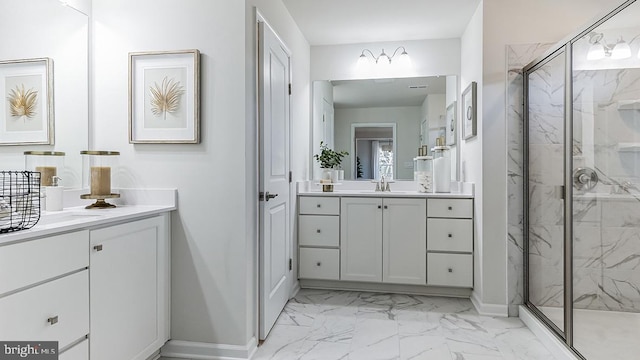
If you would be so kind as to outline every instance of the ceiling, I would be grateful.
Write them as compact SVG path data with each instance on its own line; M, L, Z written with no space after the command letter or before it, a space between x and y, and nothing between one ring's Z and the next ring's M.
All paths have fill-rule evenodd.
M322 45L429 39L460 38L476 9L480 0L321 0L282 0L311 46Z
M434 76L432 77L426 77L387 79L345 80L335 81L331 81L333 86L334 108L358 108L381 107L416 106L421 106L428 94L445 94L446 88L446 76ZM418 86L420 88L409 88Z

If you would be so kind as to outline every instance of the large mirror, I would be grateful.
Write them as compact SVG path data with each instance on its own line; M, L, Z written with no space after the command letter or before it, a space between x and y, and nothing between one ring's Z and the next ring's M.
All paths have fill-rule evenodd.
M0 61L40 58L50 58L53 65L53 91L54 125L54 145L0 145L0 170L23 170L25 166L24 151L52 151L65 152L64 169L58 170L58 174L62 179L61 184L68 188L81 187L81 178L82 160L79 151L88 149L89 97L88 71L89 27L88 9L90 5L89 0L76 0L63 2L59 0L0 0ZM0 85L5 93L5 80L0 78ZM4 117L0 122L0 126L7 126Z
M322 81L313 81L313 109L312 122L313 154L318 154L321 140L334 150L350 152L342 161L345 180L363 180L378 179L384 175L386 179L414 180L414 159L423 147L428 156L438 140L451 146L452 164L452 179L457 180L457 135L455 131L456 113L457 76L451 75L407 78ZM313 178L318 180L322 174L318 164L314 159Z

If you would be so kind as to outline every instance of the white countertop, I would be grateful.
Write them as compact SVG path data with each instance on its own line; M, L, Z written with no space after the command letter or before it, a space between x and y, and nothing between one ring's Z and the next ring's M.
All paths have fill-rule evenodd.
M386 197L409 198L474 198L474 186L470 183L462 183L452 182L451 192L447 193L424 193L416 191L417 185L415 181L396 181L390 184L391 191L385 192L375 191L375 184L367 181L344 181L339 185L334 185L334 192L322 192L322 186L312 182L304 181L297 184L297 194L304 196L354 197Z
M116 208L98 209L87 209L83 206L66 207L61 211L50 212L42 211L38 223L31 228L7 233L0 233L0 245L67 232L104 226L151 216L177 209L175 200L177 191L173 189L151 190L150 191L129 189L122 192L121 202L137 200L138 205L118 204ZM70 196L76 196L75 191L69 191Z

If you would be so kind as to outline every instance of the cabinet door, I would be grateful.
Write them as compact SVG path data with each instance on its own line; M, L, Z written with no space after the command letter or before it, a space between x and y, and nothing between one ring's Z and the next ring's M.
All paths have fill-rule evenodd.
M382 278L382 198L341 198L341 221L340 228L341 244L340 248L341 280L380 282Z
M426 285L426 199L383 199L383 282L403 284L413 284Z
M90 233L91 250L90 263L90 356L91 360L136 359L145 359L162 346L166 340L164 328L164 318L166 303L165 291L166 279L167 231L164 216L147 219L96 230Z

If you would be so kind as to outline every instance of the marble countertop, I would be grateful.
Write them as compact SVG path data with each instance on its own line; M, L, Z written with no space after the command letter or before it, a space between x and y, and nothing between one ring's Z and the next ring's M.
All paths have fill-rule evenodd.
M297 183L297 194L304 196L352 197L385 197L408 198L474 198L474 186L470 183L462 183L452 182L451 187L451 192L445 193L424 193L416 191L417 185L415 181L396 181L390 184L391 191L385 192L375 191L375 185L367 181L345 181L338 185L334 185L334 192L322 192L322 186L312 182L305 181Z
M113 200L117 207L104 209L85 209L86 204L91 204L94 200L79 200L80 190L64 190L65 208L61 211L41 211L40 219L32 228L8 233L0 233L0 246L10 243L48 236L60 233L100 227L151 216L175 210L177 209L177 189L120 189L121 198Z

